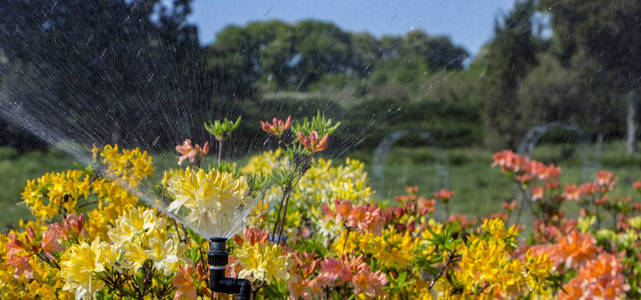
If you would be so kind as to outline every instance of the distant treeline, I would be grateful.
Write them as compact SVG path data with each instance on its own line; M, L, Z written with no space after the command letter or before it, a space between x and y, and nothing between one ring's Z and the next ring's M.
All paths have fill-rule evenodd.
M625 120L631 110L636 111L635 92L641 73L637 52L641 47L641 39L629 34L640 27L641 22L633 22L636 11L641 15L641 4L627 5L625 9L607 3L584 5L578 0L547 6L545 1L519 1L507 15L497 17L493 37L475 58L446 38L414 30L402 36L375 37L368 33L347 32L330 23L309 20L292 24L276 21L250 23L245 26L229 26L217 34L214 42L203 46L198 39L197 28L185 21L191 10L191 0L177 0L168 5L162 0L28 1L0 0L0 109L3 101L31 113L47 127L56 127L72 138L93 138L98 143L119 143L127 145L153 144L157 148L169 149L185 137L201 140L207 138L201 123L210 119L242 115L245 121L234 137L238 147L249 149L264 147L264 138L256 122L273 117L310 116L319 109L344 123L333 143L336 152L355 147L372 149L386 135L397 130L431 133L437 144L448 147L485 144L494 148L514 148L523 134L533 126L555 121L577 124L596 140L622 138L626 133ZM14 123L1 120L0 145L11 145L23 150L46 146ZM551 16L549 24L538 23L541 14ZM410 146L427 143L412 141L411 134L404 142ZM544 28L553 31L552 37L540 35ZM563 134L558 133L550 140L564 140Z

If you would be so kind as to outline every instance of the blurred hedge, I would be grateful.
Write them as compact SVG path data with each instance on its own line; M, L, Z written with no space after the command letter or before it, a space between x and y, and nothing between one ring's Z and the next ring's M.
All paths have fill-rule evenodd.
M389 99L363 99L347 103L318 96L299 97L286 96L264 98L259 101L236 102L237 111L243 115L243 124L236 135L249 142L248 148L257 148L262 144L271 142L262 132L258 124L259 120L267 120L273 117L284 118L291 114L294 119L313 116L317 110L325 113L328 117L341 122L342 126L331 141L331 152L336 153L351 149L372 150L388 135L399 130L405 130L409 133L397 142L399 146L415 147L431 144L446 147L461 147L479 144L483 141L482 124L478 106L472 103L424 100L420 101L401 101ZM431 142L423 139L418 136L427 132L435 139Z

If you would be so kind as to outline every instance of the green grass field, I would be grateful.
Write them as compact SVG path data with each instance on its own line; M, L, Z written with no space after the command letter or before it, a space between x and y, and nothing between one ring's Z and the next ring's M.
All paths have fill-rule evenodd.
M483 216L499 210L503 201L513 200L514 194L514 185L498 169L490 167L492 152L478 148L459 148L443 150L431 148L393 148L389 155L385 171L385 191L377 191L376 198L380 201L387 201L395 195L404 193L404 187L408 185L418 185L421 194L429 198L436 189L435 179L436 175L435 157L447 156L449 163L448 173L449 189L456 192L451 204L451 213L460 213L477 216ZM33 179L47 172L58 171L74 167L74 161L57 151L44 152L33 152L20 155L6 148L0 148L0 216L0 228L4 228L29 215L24 205L20 204L20 195L27 179ZM611 143L604 145L599 167L614 172L620 180L612 196L630 195L635 200L641 200L631 186L634 181L641 178L641 154L630 156L625 153L623 143ZM560 179L565 183L580 183L587 174L591 180L593 175L585 173L581 156L574 145L541 145L534 151L533 158L549 163L553 162L561 166L563 171ZM154 163L160 170L175 165L175 156L169 153L154 157ZM372 153L356 152L347 155L367 162L368 172L372 175ZM567 209L571 212L576 212L578 207L568 202ZM207 165L213 163L213 155L203 163ZM380 182L372 178L373 187L380 186ZM344 158L335 158L334 163L340 163Z

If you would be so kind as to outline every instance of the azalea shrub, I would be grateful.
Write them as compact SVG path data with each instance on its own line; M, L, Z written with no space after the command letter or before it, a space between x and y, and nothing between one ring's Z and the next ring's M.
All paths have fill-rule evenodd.
M230 253L226 276L250 279L254 299L467 299L471 298L578 299L592 298L607 299L640 298L641 270L641 204L630 197L617 198L610 196L618 181L614 174L600 170L593 181L577 185L560 183L561 167L548 165L505 150L494 155L493 172L502 172L513 180L521 194L516 200L502 204L492 216L449 215L448 203L459 200L451 190L423 191L407 186L405 194L381 203L374 201L364 163L350 159L339 162L319 157L340 125L319 114L312 118L295 121L290 118L261 122L261 128L275 139L277 147L251 157L246 165L238 167L221 159L221 149L241 120L224 120L204 124L218 143L218 159L216 165L205 167L200 163L212 148L207 140L202 147L188 139L175 148L178 154L176 168L158 174L159 182L153 182L155 171L151 155L139 149L121 149L116 145L93 146L93 163L85 168L46 174L27 183L21 198L34 217L0 236L0 299L67 299L158 298L191 299L218 297L208 289L207 237L199 236L209 225L230 222L229 213L241 207L249 211L242 225L228 242ZM142 187L149 188L168 205L160 210L139 199ZM577 202L581 209L578 216L569 216L562 205L568 201ZM521 215L532 214L534 222L522 225ZM183 212L181 221L168 217ZM641 181L633 184L641 193Z

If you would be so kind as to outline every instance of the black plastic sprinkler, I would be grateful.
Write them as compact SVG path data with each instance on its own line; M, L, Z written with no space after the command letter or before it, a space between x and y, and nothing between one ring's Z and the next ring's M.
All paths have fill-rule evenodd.
M226 247L227 238L221 237L213 237L208 240L210 240L210 249L208 253L209 275L210 273L209 288L214 292L232 294L236 294L236 300L249 300L251 295L251 284L248 279L230 278L225 277L225 271L228 261L229 252Z

